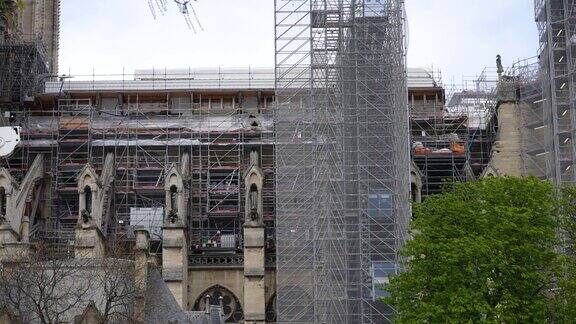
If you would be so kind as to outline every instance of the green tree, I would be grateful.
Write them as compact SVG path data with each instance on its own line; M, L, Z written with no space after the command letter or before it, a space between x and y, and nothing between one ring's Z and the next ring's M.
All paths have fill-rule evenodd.
M23 0L9 1L4 0L0 0L0 32L7 26L13 28L15 25L15 17L16 15L15 10L23 10L25 5Z
M570 321L576 321L576 259L575 255L576 249L576 187L569 187L563 189L561 216L561 237L563 240L560 246L564 248L562 259L562 264L558 276L558 284L554 295L556 303L555 308L556 317L560 320Z
M404 253L407 258L407 271L393 278L387 288L392 295L384 301L396 306L398 322L531 322L545 322L553 319L558 272L562 268L560 255L555 251L559 243L557 232L559 221L558 213L561 203L552 184L533 178L517 178L505 177L454 185L449 192L428 198L423 204L414 207L414 220L411 226L413 238L405 245Z
M25 5L23 0L12 1L8 2L5 0L0 0L0 10L6 9L8 4L11 3L15 3L17 8L22 9L23 9Z

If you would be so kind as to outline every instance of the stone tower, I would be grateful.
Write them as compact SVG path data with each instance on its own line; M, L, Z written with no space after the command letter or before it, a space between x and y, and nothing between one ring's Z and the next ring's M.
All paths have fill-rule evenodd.
M263 215L262 192L264 176L259 163L259 156L257 151L252 151L250 155L251 167L245 178L246 197L245 208L244 239L244 294L245 316L245 323L265 323L265 248L264 244L265 238L265 228L262 216Z
M185 310L189 309L188 300L188 239L187 235L188 229L188 212L189 208L188 195L188 189L184 185L189 174L189 164L190 160L189 155L185 153L182 157L180 165L173 165L168 172L164 182L166 205L163 227L162 256L162 269L163 278L181 308Z

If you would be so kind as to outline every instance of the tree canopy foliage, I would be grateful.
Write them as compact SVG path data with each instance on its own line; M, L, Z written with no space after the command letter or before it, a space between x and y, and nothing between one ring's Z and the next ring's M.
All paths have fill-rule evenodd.
M16 7L17 8L22 9L24 8L25 4L23 0L11 1L4 0L0 0L0 10L6 9L8 4L13 3L15 3Z
M397 322L543 322L573 318L575 301L574 260L569 255L558 252L569 235L558 235L562 229L573 234L576 196L576 190L569 190L560 198L552 184L533 178L519 178L505 177L454 185L451 190L439 195L430 197L422 204L414 206L414 219L411 226L413 238L406 245L403 252L407 260L407 271L393 277L387 289L392 295L384 300L397 308Z
M560 228L563 240L562 245L566 249L565 254L561 256L561 267L558 278L558 292L556 300L556 309L559 315L558 318L574 321L576 318L576 259L575 255L576 251L576 187L563 188L562 202L561 203L562 208L561 219L561 226Z
M25 5L23 0L11 1L4 0L0 0L0 31L6 26L10 27L14 27L16 22L15 21L15 10L24 10Z

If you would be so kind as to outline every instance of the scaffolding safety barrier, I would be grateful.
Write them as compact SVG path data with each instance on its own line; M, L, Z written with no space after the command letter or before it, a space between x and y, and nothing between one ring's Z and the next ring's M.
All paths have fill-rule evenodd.
M409 143L405 45L406 39L404 1L308 0L276 0L276 94L275 119L277 274L277 301L278 323L379 323L391 321L394 311L377 299L385 295L383 288L388 277L400 270L401 260L398 252L406 238L410 212L409 201Z

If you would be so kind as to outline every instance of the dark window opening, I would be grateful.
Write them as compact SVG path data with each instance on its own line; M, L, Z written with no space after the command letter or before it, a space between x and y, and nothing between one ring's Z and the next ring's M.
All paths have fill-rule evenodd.
M418 188L416 184L415 183L411 183L411 194L412 202L417 202L418 192Z
M6 192L4 187L0 187L0 214L5 216L6 214L6 209L7 199Z
M93 212L92 211L92 192L90 187L88 186L87 185L84 189L85 205L85 210L89 213Z

